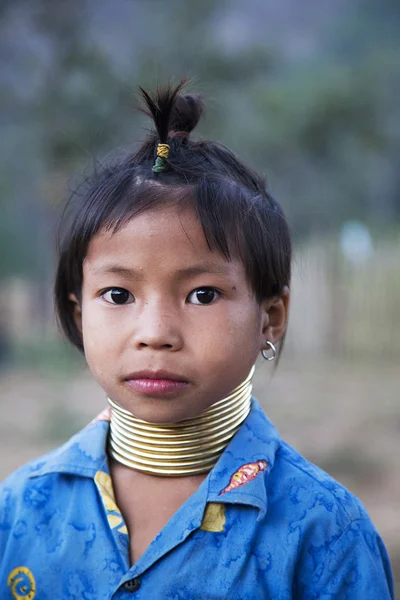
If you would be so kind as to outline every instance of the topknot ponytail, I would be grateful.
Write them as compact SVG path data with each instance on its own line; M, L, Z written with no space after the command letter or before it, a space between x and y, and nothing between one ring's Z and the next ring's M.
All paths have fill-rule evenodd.
M167 143L170 133L181 132L189 133L194 129L202 115L204 110L204 106L202 101L199 96L191 95L186 95L180 96L179 93L186 84L188 80L182 79L177 85L173 86L170 84L158 89L155 93L151 93L141 87L139 88L145 103L145 107L144 112L150 116L154 122L159 142L163 144Z
M182 96L178 95L175 100L170 127L171 131L169 132L170 136L172 132L184 132L188 134L194 129L202 116L204 111L204 104L200 96L188 94Z

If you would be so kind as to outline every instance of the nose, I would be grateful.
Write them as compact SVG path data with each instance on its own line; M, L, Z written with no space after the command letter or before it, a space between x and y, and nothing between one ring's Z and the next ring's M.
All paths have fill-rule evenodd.
M136 348L141 350L145 349L177 351L183 346L183 336L178 316L173 309L167 309L160 303L150 302L145 304L140 312L137 316L137 321L135 325L134 342Z

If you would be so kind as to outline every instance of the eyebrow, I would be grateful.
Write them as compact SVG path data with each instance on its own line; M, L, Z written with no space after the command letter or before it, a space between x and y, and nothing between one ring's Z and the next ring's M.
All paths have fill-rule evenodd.
M178 281L199 275L205 274L230 275L230 269L228 265L222 265L214 263L204 263L176 270L174 277ZM128 268L118 265L111 264L92 269L92 273L95 275L100 275L113 274L143 282L144 278L143 273L134 269Z
M186 268L180 269L176 271L175 278L178 280L186 279L197 275L208 274L225 275L229 275L231 271L228 265L225 265L213 263L205 263L203 264L195 265Z

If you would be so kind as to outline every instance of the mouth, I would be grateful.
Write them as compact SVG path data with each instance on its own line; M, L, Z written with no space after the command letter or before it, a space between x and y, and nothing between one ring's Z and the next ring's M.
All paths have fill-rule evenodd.
M188 380L178 374L163 370L153 371L147 370L132 373L125 378L125 381L130 388L137 392L146 396L151 396L155 397L164 396L172 396L184 390L190 385Z

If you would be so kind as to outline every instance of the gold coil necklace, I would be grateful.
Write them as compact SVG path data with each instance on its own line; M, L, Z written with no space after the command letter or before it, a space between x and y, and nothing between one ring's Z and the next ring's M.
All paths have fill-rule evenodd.
M247 378L225 398L215 403L196 417L169 424L155 424L139 420L108 397L111 410L111 420L108 444L109 454L117 461L131 468L158 476L185 476L207 472L211 470L239 428L250 412L252 384L254 365Z

